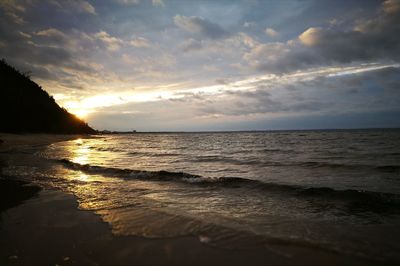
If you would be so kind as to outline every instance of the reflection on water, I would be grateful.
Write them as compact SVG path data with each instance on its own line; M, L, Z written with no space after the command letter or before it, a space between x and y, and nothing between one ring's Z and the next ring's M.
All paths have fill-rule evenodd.
M88 181L89 180L89 176L86 174L83 173L79 174L79 175L77 179L81 181Z
M74 153L74 154L72 158L72 161L76 163L83 164L87 164L90 162L89 158L90 150L87 148L81 148L79 149L71 151Z
M90 155L94 156L93 152L91 152L90 147L89 149L88 145L84 145L84 141L82 139L79 139L72 141L71 145L68 148L68 150L71 155L71 160L76 163L83 164L87 164L91 162L89 158Z
M38 182L72 192L79 198L80 208L96 211L106 221L110 223L115 234L151 237L173 237L191 235L207 239L207 244L234 248L261 246L267 243L290 244L330 250L378 259L400 261L400 250L396 239L400 236L399 217L400 211L399 154L400 140L398 131L378 132L337 132L228 133L203 134L142 134L85 139L53 144L39 155L52 160L35 161L30 168L29 161L8 171L36 177Z

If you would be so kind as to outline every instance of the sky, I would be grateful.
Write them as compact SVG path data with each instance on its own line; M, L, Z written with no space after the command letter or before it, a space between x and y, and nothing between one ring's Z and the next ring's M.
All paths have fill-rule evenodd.
M178 131L252 130L339 128L400 127L400 0L331 0L284 0L280 1L256 0L208 0L194 1L186 0L0 0L0 57L24 72L30 73L31 77L55 98L58 103L99 130Z

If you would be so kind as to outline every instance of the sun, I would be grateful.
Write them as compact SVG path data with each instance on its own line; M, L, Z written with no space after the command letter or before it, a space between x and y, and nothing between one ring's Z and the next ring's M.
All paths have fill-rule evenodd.
M77 101L67 101L61 104L65 107L69 112L73 114L77 117L81 119L87 118L88 114L92 113L93 111L93 109L86 107L88 106L83 106L83 104Z
M79 118L82 119L86 118L88 114L89 114L93 111L86 109L74 109L76 110L71 110L71 114L72 113Z

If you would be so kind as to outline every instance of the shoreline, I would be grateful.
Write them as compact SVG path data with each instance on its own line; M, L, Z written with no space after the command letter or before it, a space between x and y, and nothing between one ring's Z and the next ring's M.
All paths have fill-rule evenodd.
M217 248L201 243L197 237L191 236L174 238L152 239L135 236L121 236L113 234L109 224L103 221L100 216L91 211L78 209L78 201L74 195L54 189L41 189L37 186L17 181L7 181L13 189L11 195L23 195L16 199L11 199L9 194L1 192L0 201L10 200L10 204L0 210L0 265L7 265L153 265L202 265L206 264L237 265L307 265L311 264L324 265L377 265L381 263L368 261L335 253L294 246L271 245L256 249L229 249ZM49 145L56 142L91 136L83 135L22 135L0 134L0 139L5 140L0 146L0 151L5 154L8 150L24 146ZM5 182L3 177L0 182ZM8 189L0 183L3 188Z
M135 236L126 236L114 235L111 230L110 225L103 221L100 216L90 211L78 209L77 199L73 195L57 190L43 189L36 195L15 207L10 208L0 213L0 265L7 265L136 265L203 265L207 264L216 265L243 265L247 264L256 265L359 265L379 265L379 263L374 263L337 254L290 246L272 245L262 249L225 249L212 247L202 243L194 236L174 238L151 239Z
M203 265L209 263L236 265L243 265L249 259L259 265L266 261L273 262L274 265L288 265L278 255L249 251L234 252L227 250L216 249L202 244L193 237L185 237L174 239L149 239L132 236L114 236L108 224L102 221L99 216L91 212L78 209L75 197L59 191L43 190L38 196L27 201L23 204L7 211L7 217L3 220L0 230L0 246L5 247L0 250L0 265L11 265L15 263L25 265L122 265L184 265L188 264L197 265ZM29 219L25 219L28 215Z
M0 133L0 152L7 152L8 150L24 146L45 146L49 145L53 143L71 140L82 138L91 138L95 137L94 135L74 134L66 135L68 134L20 134Z

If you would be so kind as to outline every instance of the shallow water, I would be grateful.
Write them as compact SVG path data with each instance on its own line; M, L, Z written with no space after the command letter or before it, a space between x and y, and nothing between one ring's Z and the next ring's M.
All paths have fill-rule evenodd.
M57 187L73 193L79 198L81 208L95 211L111 224L114 234L135 235L153 238L194 235L203 243L225 248L248 248L265 246L269 243L300 246L352 255L379 261L400 262L400 246L398 242L400 235L400 130L351 130L345 131L293 131L271 132L193 133L140 133L129 135L110 135L53 144L45 148L39 147L14 151L11 157L8 153L8 167L2 170L5 174L23 177L46 186Z

